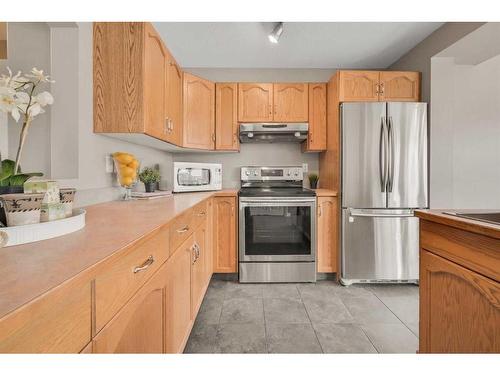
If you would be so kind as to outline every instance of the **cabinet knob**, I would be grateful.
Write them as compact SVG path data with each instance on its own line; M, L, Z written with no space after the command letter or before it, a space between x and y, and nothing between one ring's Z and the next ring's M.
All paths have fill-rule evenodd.
M134 274L147 269L150 265L154 263L154 259L153 255L150 255L146 261L142 264L140 266L136 266L133 270L133 272Z
M170 132L170 122L169 118L166 118L165 120L164 129L164 133L167 134Z
M380 92L378 93L383 94L384 94L384 84L383 82L379 84L380 88Z

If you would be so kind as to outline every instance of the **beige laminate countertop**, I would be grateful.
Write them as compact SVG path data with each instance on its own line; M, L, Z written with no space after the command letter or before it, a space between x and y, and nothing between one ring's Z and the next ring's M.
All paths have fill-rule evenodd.
M86 226L80 231L53 239L22 245L0 248L0 319L4 316L59 285L90 269L159 228L165 225L181 213L212 196L237 196L237 190L224 190L213 192L180 193L169 197L144 201L115 201L86 207Z
M429 210L416 210L415 212L416 216L422 219L464 230L475 233L488 236L493 238L500 239L500 225L498 225L481 221L469 219L447 214L444 212L463 212L467 211L474 212L480 212L482 211L487 212L492 210L449 210L443 209L441 210L435 209Z

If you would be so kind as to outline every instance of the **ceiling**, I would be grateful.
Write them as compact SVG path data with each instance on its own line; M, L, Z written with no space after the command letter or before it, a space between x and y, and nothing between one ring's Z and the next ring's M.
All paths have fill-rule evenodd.
M387 67L442 25L442 23L416 22L385 22L371 23L355 22L351 23L341 22L322 23L306 22L285 22L283 34L278 44L270 43L267 36L273 28L274 23L242 22L156 22L155 27L164 39L168 47L180 65L184 67L215 68L363 68L375 69Z

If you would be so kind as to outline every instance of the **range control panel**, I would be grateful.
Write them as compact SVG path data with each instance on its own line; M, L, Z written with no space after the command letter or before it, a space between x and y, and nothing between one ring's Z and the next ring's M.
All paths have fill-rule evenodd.
M279 181L303 181L303 169L301 166L279 167L260 167L250 166L248 167L241 167L241 181L272 181L270 180Z

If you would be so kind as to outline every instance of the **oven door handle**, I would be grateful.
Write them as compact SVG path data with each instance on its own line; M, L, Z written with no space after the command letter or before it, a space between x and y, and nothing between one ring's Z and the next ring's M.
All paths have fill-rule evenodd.
M287 204L300 203L315 203L317 199L271 199L267 200L259 199L254 199L248 198L250 199L240 199L240 203L250 203L267 204L271 204L278 203L283 204L283 203Z

